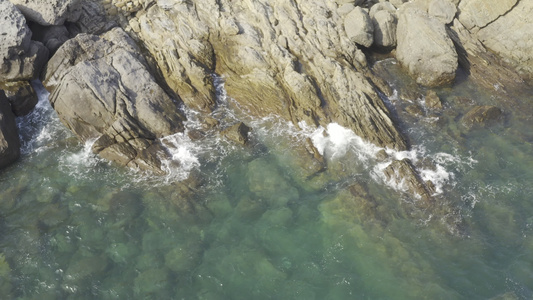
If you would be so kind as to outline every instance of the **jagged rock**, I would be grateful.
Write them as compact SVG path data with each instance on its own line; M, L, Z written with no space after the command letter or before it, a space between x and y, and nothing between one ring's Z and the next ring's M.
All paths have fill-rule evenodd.
M44 44L48 50L50 56L54 54L60 46L70 38L70 34L67 29L64 25L44 26L35 23L30 26L30 28L33 34L32 39L40 42Z
M47 49L41 43L31 40L32 34L27 25L24 17L16 7L9 1L0 1L0 60L2 63L0 66L0 82L29 80L37 77L48 57Z
M13 114L9 102L7 98L2 90L0 90L0 169L5 167L13 163L19 158L20 154L20 142L14 115Z
M412 195L418 195L423 200L423 204L420 206L426 206L432 202L433 202L432 194L435 192L433 184L429 182L428 183L424 182L408 158L401 160L395 160L383 171L387 180L407 192Z
M477 36L484 46L501 57L508 64L513 67L525 78L529 80L533 80L533 41L533 10L533 1L520 1L511 10L483 28L480 29ZM499 1L498 6L508 3L509 7L515 1Z
M487 105L483 106L477 106L473 108L464 115L461 121L467 127L480 126L484 126L499 119L502 114L502 110L494 106Z
M81 14L80 7L81 0L9 0L21 11L28 20L47 26L52 25L62 25L66 21L74 22L78 19L80 12Z
M445 25L435 18L431 18L428 14L414 3L410 3L402 6L399 12L399 18L397 30L397 58L403 66L405 66L411 75L415 77L418 83L427 86L437 86L453 82L458 65L458 57L453 43L446 31Z
M430 109L437 110L439 110L443 108L442 103L439 97L435 91L431 90L430 90L426 93L425 98L425 106Z
M373 15L372 19L374 26L374 45L381 47L395 47L397 42L396 36L397 24L397 20L394 14L386 10L380 10Z
M372 21L370 17L366 11L360 7L356 7L356 8L346 15L344 19L344 28L349 39L356 43L365 47L370 47L373 42L373 34L374 30Z
M428 14L440 20L445 24L450 24L453 20L457 12L457 6L448 0L431 0L428 5Z
M251 129L243 123L241 122L240 122L224 130L222 133L228 139L240 144L245 145L248 141L248 134Z
M518 0L471 0L469 1L461 1L458 8L460 12L459 19L466 28L471 29L475 27L484 27L498 18L513 8L516 4ZM523 2L531 2L529 1L520 1Z
M93 151L122 165L158 171L161 167L158 155L164 148L157 139L183 130L182 122L183 117L173 101L155 81L154 77L148 72L146 62L132 39L121 28L116 28L101 36L81 34L65 43L50 60L43 74L43 83L50 92L50 101L63 123L83 141L94 140Z
M372 18L374 18L375 14L380 11L384 10L389 12L392 14L396 15L397 10L396 7L389 2L380 2L371 6L370 10L369 11L369 16Z

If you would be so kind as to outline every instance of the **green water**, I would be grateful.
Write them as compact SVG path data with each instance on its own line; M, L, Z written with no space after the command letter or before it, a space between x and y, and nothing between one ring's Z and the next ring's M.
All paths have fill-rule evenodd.
M341 149L327 148L328 168L316 176L308 177L298 164L299 154L293 146L303 135L287 124L276 120L245 120L253 126L252 146L243 148L233 145L214 134L202 142L192 142L184 137L178 139L188 145L177 152L188 172L201 179L182 182L183 174L160 178L119 168L95 157L62 126L44 100L33 114L18 121L23 129L24 153L20 162L0 172L0 293L2 299L491 299L499 296L508 299L533 299L533 125L530 93L526 89L502 99L480 91L468 81L461 81L452 89L439 91L445 106L438 123L430 116L415 119L403 114L401 100L391 100L389 104L403 120L402 125L416 151L411 152L420 163L427 159L443 168L441 187L443 191L434 209L420 210L414 200L384 184L377 173L378 162L361 154L365 147L350 144ZM497 104L504 110L505 120L491 126L468 131L459 125L459 117L473 104ZM225 109L214 113L218 119L230 120L240 113ZM468 96L473 103L454 103L456 96Z

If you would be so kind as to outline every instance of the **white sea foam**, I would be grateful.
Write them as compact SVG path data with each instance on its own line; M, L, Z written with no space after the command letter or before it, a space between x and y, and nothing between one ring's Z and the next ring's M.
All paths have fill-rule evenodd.
M314 145L321 155L331 159L336 159L345 156L348 151L354 151L357 155L361 162L365 163L369 161L369 159L374 158L377 152L379 152L382 148L376 146L363 140L362 138L354 134L353 131L347 128L343 127L336 123L329 123L326 128L320 127L310 134L310 137Z

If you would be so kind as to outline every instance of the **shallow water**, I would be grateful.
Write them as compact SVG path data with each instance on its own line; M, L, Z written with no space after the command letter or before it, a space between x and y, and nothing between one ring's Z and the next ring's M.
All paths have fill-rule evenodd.
M174 153L174 161L168 164L169 177L160 178L116 167L90 154L90 144L82 145L61 125L42 92L40 105L32 114L18 120L23 133L23 158L0 174L0 293L6 299L488 299L504 295L514 299L533 299L533 137L529 90L519 91L502 101L489 92L481 92L467 80L438 92L446 106L442 113L413 118L403 114L405 103L393 97L385 100L400 118L414 150L402 153L388 152L394 158L408 157L421 168L423 177L436 182L438 203L434 209L420 210L413 199L402 194L400 186L391 186L379 175L385 165L373 158L378 150L336 124L316 129L300 124L302 131L274 118L255 120L228 108L221 84L219 109L213 114L223 126L231 124L238 117L253 127L252 146L241 149L211 132L202 142L193 142L185 134L168 137L166 142ZM466 130L459 123L460 116L473 104L497 104L504 110L505 120L486 128ZM296 142L309 137L327 158L328 168L316 176L305 178L306 171L299 166ZM196 127L194 112L187 112L190 130ZM457 96L470 98L472 103L456 103ZM190 173L200 181L183 181ZM182 167L173 167L177 161Z

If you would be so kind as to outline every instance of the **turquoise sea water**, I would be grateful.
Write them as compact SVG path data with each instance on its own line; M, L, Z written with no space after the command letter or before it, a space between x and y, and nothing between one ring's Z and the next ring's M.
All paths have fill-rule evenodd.
M61 125L42 92L41 102L32 114L19 120L24 145L22 160L0 173L0 293L2 299L524 299L533 299L533 149L532 94L527 89L502 97L488 91L483 92L466 80L460 78L453 88L438 90L446 108L435 115L428 113L416 118L403 113L403 107L413 104L392 97L385 100L402 120L402 126L413 146L413 151L389 154L398 157L409 157L421 168L423 177L435 181L439 192L435 207L424 209L380 176L383 165L372 157L376 150L334 123L324 129L329 135L311 127L300 131L287 123L276 119L255 120L228 108L227 100L221 88L219 108L213 115L225 126L239 117L253 128L250 147L239 147L210 132L204 140L193 142L184 134L166 138L179 168L168 165L169 176L158 177L113 166L89 153L90 145L82 145ZM485 128L464 129L459 118L474 104L493 104L503 108L504 120ZM305 177L296 145L310 137L327 158L327 169L315 176ZM190 131L196 126L194 113L188 111Z

